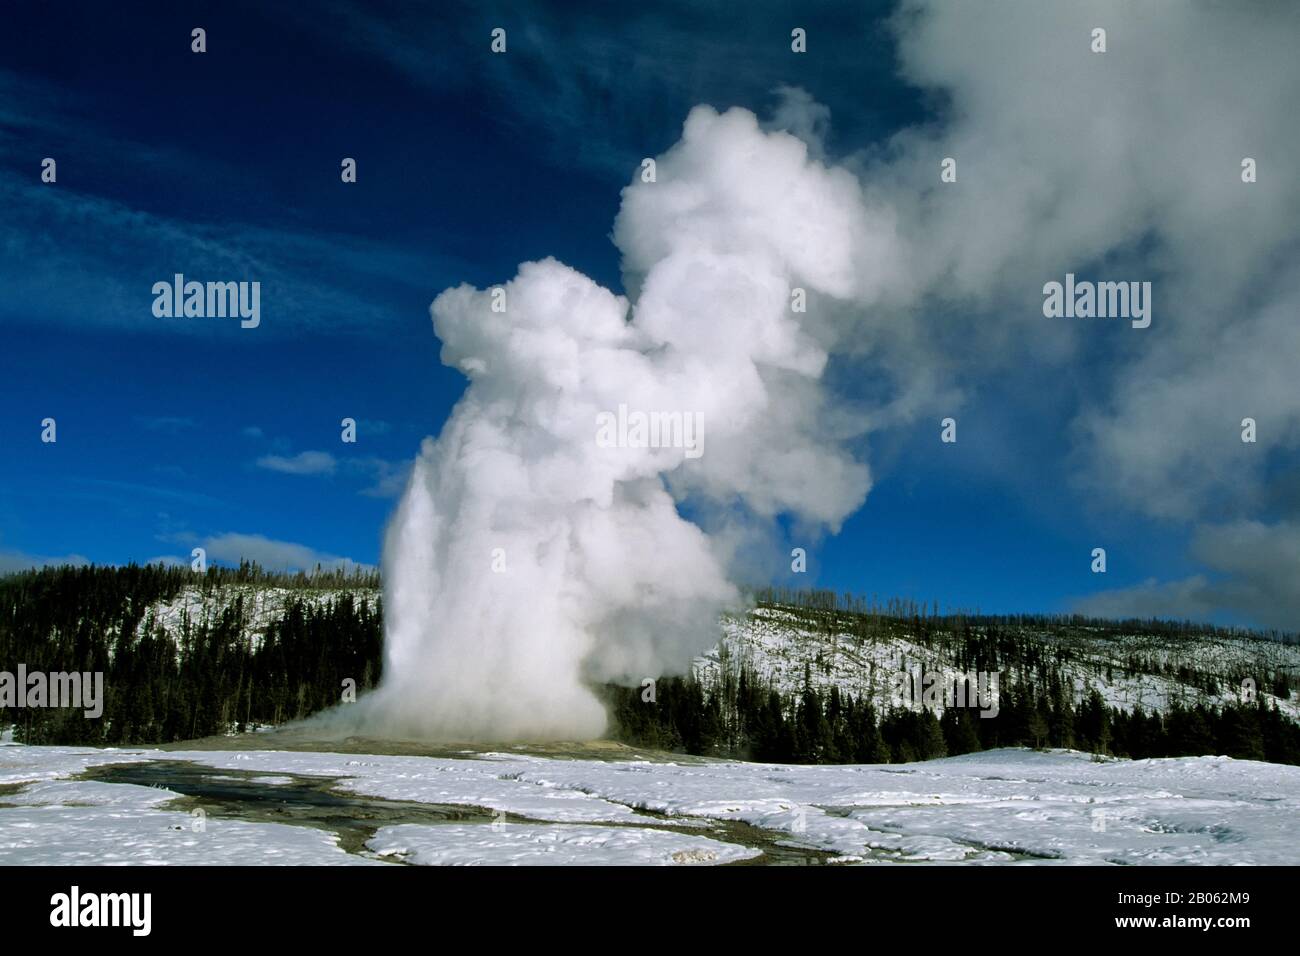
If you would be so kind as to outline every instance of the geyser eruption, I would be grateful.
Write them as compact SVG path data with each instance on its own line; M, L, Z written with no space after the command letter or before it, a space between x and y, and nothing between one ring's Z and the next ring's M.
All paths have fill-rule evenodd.
M453 740L587 739L603 733L606 714L588 686L591 681L631 681L682 671L694 655L716 643L718 612L741 599L729 576L740 528L783 515L833 529L862 503L869 486L869 471L842 448L824 411L820 380L828 360L828 324L818 308L859 295L860 263L873 256L862 224L868 220L856 178L809 160L807 144L783 132L765 132L747 110L693 110L680 142L658 159L654 179L626 187L614 232L632 302L552 259L522 264L515 279L484 291L462 285L439 294L430 308L443 362L462 370L471 382L437 439L426 439L384 543L385 674L378 691L335 715L375 734ZM682 445L683 423L695 428L696 455ZM622 414L621 427L598 436L598 425ZM683 502L701 525L682 517Z

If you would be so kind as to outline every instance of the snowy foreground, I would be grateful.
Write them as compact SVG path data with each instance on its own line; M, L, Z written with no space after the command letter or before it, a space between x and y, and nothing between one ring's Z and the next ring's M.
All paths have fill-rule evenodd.
M1214 757L1100 762L1078 752L1006 750L906 765L799 767L729 762L561 759L493 752L456 758L271 751L171 751L0 746L0 864L639 864L698 865L762 858L766 850L792 845L833 854L832 861L845 863L1284 864L1300 863L1300 768ZM253 822L210 811L197 829L192 803L168 807L180 794L154 787L73 779L91 766L185 760L273 787L304 778L337 778L336 793L486 810L483 821L381 825L350 853L328 829L289 823Z

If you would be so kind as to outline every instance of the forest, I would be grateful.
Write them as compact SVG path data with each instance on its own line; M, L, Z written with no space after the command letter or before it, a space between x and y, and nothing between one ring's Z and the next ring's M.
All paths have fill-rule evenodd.
M246 731L302 718L339 702L347 681L361 694L378 684L382 670L382 603L377 572L278 575L246 562L237 568L209 567L205 573L161 565L49 568L0 577L0 671L25 663L28 670L104 672L105 698L102 719L88 719L77 709L8 708L0 714L0 725L12 724L17 741L35 744L154 744ZM960 669L1002 671L997 716L982 716L973 708L905 709L815 687L809 660L801 691L784 694L741 665L707 687L693 676L658 679L652 698L639 686L601 685L595 689L607 705L610 737L631 745L710 756L793 763L899 763L1007 746L1064 747L1132 758L1213 754L1300 765L1300 726L1268 703L1268 697L1220 707L1175 701L1162 713L1110 708L1094 688L1077 701L1060 670L1069 657L1068 642L1050 650L1036 634L1081 627L1166 637L1236 633L1168 622L1100 622L1074 618L947 615L905 601L884 603L814 591L756 593L757 605L797 611L808 623L870 642L904 631L917 642L941 642ZM166 627L153 610L189 589L214 598L216 612ZM257 590L271 588L288 592L276 616L252 628L249 602ZM1212 675L1180 665L1178 678L1210 692L1240 675ZM1284 698L1293 691L1295 674L1262 674L1266 689ZM1169 672L1170 664L1131 652L1126 667Z
M764 687L743 669L737 678L707 691L695 679L671 678L656 682L654 704L644 701L642 688L603 686L615 738L633 745L700 755L782 763L903 763L1002 747L1069 748L1122 757L1141 758L1212 754L1300 765L1300 726L1263 701L1214 708L1201 704L1186 706L1175 700L1164 714L1108 707L1095 689L1076 707L1056 681L1038 692L1024 683L1002 687L998 715L984 718L971 708L947 708L938 717L933 710L892 708L879 713L872 703L841 694L837 686L822 694L808 683L799 695L783 695Z
M355 680L358 694L378 682L382 648L381 605L376 574L273 575L250 563L236 568L209 567L204 574L162 565L52 568L0 577L0 670L12 670L21 662L31 671L104 673L105 704L102 719L85 719L80 710L11 708L0 721L15 725L15 740L28 743L87 744L163 743L277 724L305 716L339 702L344 679ZM150 607L196 585L208 594L232 586L285 588L297 595L286 602L283 613L259 635L248 631L243 597L236 588L233 604L207 623L184 620L175 634L151 617ZM338 593L324 605L305 599L312 591Z

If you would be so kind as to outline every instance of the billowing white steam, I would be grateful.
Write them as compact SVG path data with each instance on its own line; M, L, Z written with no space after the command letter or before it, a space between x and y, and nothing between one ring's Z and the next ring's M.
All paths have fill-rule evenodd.
M777 550L746 548L755 527L780 514L832 530L864 500L871 478L843 449L844 436L953 414L972 381L1014 388L1019 368L1071 368L1083 341L1102 342L1100 326L1044 321L1039 294L1044 282L1092 265L1110 277L1158 279L1160 311L1151 330L1115 346L1078 407L1074 440L1099 485L1145 512L1186 517L1207 513L1218 488L1264 487L1266 455L1243 452L1232 430L1245 414L1271 416L1258 447L1295 454L1300 410L1291 381L1297 283L1276 281L1277 264L1293 261L1300 188L1284 171L1300 127L1277 121L1300 88L1294 48L1300 13L1284 5L1257 5L1246 12L1193 3L1139 16L1123 3L1108 4L1104 23L1124 46L1100 57L1087 49L1096 11L1028 3L966 4L906 0L896 24L905 76L953 103L942 122L901 131L887 145L848 160L859 175L822 165L799 138L763 131L748 111L693 110L679 144L657 160L656 180L627 187L614 229L631 303L553 260L525 264L505 287L506 312L493 312L491 291L460 287L441 294L431 309L445 359L472 381L437 441L427 441L385 542L386 656L384 686L331 718L373 733L444 738L592 737L605 723L586 681L642 678L680 670L716 637L716 611L739 599L729 572L740 563L771 567ZM1210 564L1234 578L1226 589L1197 578L1130 595L1106 609L1183 615L1227 603L1295 625L1294 558L1300 520L1198 531ZM689 459L680 448L607 448L596 442L597 416L620 408L698 415L704 455ZM823 399L830 351L856 362L867 397L857 409ZM816 140L826 110L789 89L775 122ZM1276 171L1247 186L1237 174L1245 155ZM939 182L940 158L959 157L960 183ZM1251 50L1251 56L1187 57L1187 50ZM792 310L792 289L807 290L807 313Z
M807 145L788 134L763 132L751 112L698 108L689 115L681 141L657 162L656 180L627 187L614 231L633 303L553 259L526 263L504 287L505 312L493 311L493 291L460 286L439 294L430 309L444 362L465 372L471 383L438 438L426 440L385 542L385 677L381 688L351 709L371 732L447 739L588 738L602 733L606 716L585 682L640 679L680 670L717 638L717 613L740 598L729 578L735 535L707 535L678 511L683 500L734 527L734 520L785 514L833 528L862 503L870 484L868 471L841 448L823 408L820 385L829 343L823 306L865 295L863 263L881 259L863 224L870 221L855 177L809 160ZM597 416L627 410L691 415L701 431L703 456L689 459L681 447L603 447L597 440ZM807 290L807 314L791 308L794 288Z

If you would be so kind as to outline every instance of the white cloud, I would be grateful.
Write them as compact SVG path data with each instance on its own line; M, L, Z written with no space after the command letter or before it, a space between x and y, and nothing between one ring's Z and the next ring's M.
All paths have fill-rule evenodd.
M302 544L272 539L259 534L245 534L231 532L207 538L202 543L209 559L228 564L235 564L244 559L255 562L270 570L297 570L312 571L318 564L325 571L340 569L349 572L355 569L368 569L372 566L343 557L322 552Z
M935 378L1013 388L1018 363L1060 368L1077 388L1071 462L1079 489L1099 503L1193 525L1254 516L1275 492L1276 464L1300 454L1300 392L1293 385L1300 346L1300 278L1291 266L1300 254L1300 181L1290 170L1300 150L1300 125L1290 120L1300 96L1300 8L1293 4L1048 4L1006 1L977 4L905 0L895 21L904 75L947 104L938 123L904 130L883 150L856 160L867 194L895 210L907 266L882 291L901 333L864 326L864 342L888 365L916 369L915 384L904 384L909 408L934 407L925 391ZM1222 566L1201 546L1195 556L1224 575L1150 584L1125 592L1132 607L1166 606L1177 616L1200 616L1218 606L1266 623L1297 622L1294 605L1280 594L1276 577L1300 574L1300 563L1288 548L1266 549L1269 562ZM1068 272L1154 282L1154 321L1146 331L1092 320L1046 320L1040 310L1042 285ZM1259 442L1241 443L1241 419L1257 419ZM958 182L940 183L939 162L957 159ZM1258 161L1258 183L1241 182L1242 158ZM1091 52L1091 30L1107 29L1108 52ZM1290 527L1257 525L1271 540L1290 540ZM1224 532L1211 524L1197 536L1201 543Z
M78 554L70 554L59 557L51 556L40 556L14 550L0 550L0 574L4 574L44 567L54 567L66 565L82 566L90 563L86 557Z
M391 461L373 457L360 459L347 459L343 462L352 470L369 476L370 483L359 492L362 496L381 498L391 498L400 495L407 482L411 471L411 461Z
M256 460L257 466L264 469L287 474L306 475L333 474L337 466L337 461L331 453L320 451L305 451L290 457L275 455L262 456Z
M1197 575L1165 583L1151 579L1136 587L1101 592L1075 602L1081 613L1111 617L1157 617L1204 620L1223 610L1266 627L1292 632L1300 631L1300 590L1296 586L1296 574L1300 564L1300 523L1284 521L1273 524L1244 520L1198 528L1192 544L1192 554L1214 572L1215 576Z
M1295 448L1300 441L1300 400L1292 387L1300 287L1273 281L1297 250L1300 180L1287 171L1300 149L1300 124L1282 121L1300 98L1300 9L1292 5L1223 6L1204 2L1146 7L1117 2L1083 5L1014 2L974 5L908 0L899 16L902 61L910 79L951 94L949 120L935 128L906 131L893 144L902 156L867 173L890 181L920 269L916 285L970 298L1036 305L1043 282L1092 266L1111 278L1155 280L1155 315L1151 330L1132 332L1107 350L1110 361L1079 418L1080 451L1093 485L1154 514L1195 515L1209 493L1257 474L1265 457L1237 455L1239 421L1247 414L1268 421L1267 442ZM989 330L991 343L1044 336L1042 313L1023 307ZM959 162L959 183L938 184L937 161L947 155ZM1108 53L1089 51L1090 30L1101 23L1108 29ZM1260 162L1259 182L1243 184L1239 162L1247 155ZM1112 330L1076 324L1072 338L1104 336Z

